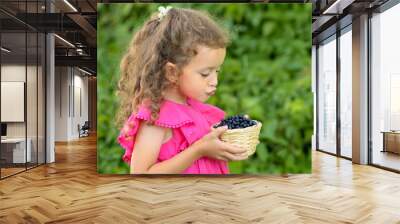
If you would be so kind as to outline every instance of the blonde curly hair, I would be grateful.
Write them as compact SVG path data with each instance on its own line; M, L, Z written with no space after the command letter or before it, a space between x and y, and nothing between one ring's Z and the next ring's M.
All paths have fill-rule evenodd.
M120 68L121 72L117 94L120 98L120 109L117 115L117 123L121 126L131 113L136 111L140 105L146 101L150 102L148 105L151 112L151 123L157 119L160 107L163 100L162 94L171 84L166 77L165 72L165 66L167 62L175 64L179 72L197 54L196 48L200 45L215 49L220 48L226 48L229 43L228 33L215 22L210 15L204 12L189 9L177 8L171 8L163 18L159 19L158 14L155 12L135 34L126 53L121 60Z

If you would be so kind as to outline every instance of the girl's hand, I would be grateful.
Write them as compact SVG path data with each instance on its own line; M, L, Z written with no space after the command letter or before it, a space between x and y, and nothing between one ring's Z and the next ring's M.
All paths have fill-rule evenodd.
M227 161L237 161L247 159L246 150L229 144L220 140L220 136L228 129L226 125L222 127L220 127L211 130L211 132L207 134L193 144L199 148L200 156L205 156L216 159Z

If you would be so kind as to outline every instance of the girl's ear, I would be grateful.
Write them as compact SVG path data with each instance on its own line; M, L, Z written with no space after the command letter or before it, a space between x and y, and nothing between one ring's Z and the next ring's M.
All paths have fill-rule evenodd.
M178 81L178 73L179 75L178 69L176 65L170 62L167 62L165 66L165 75L167 80L173 84L176 84Z

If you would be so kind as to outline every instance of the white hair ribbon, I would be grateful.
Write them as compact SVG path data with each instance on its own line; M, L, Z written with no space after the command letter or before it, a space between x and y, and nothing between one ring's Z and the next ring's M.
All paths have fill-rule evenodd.
M172 8L171 6L167 6L167 7L160 6L159 8L158 6L158 12L159 10L158 17L160 21L161 21L163 17L167 15L168 11Z

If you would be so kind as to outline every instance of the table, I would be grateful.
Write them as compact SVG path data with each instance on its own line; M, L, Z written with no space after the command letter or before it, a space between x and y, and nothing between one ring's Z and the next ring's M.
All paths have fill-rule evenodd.
M1 155L2 159L4 159L9 163L21 163L30 162L31 160L31 148L32 142L30 138L27 138L27 146L26 155L25 152L25 138L7 138L5 139L1 139L1 151L2 149Z

